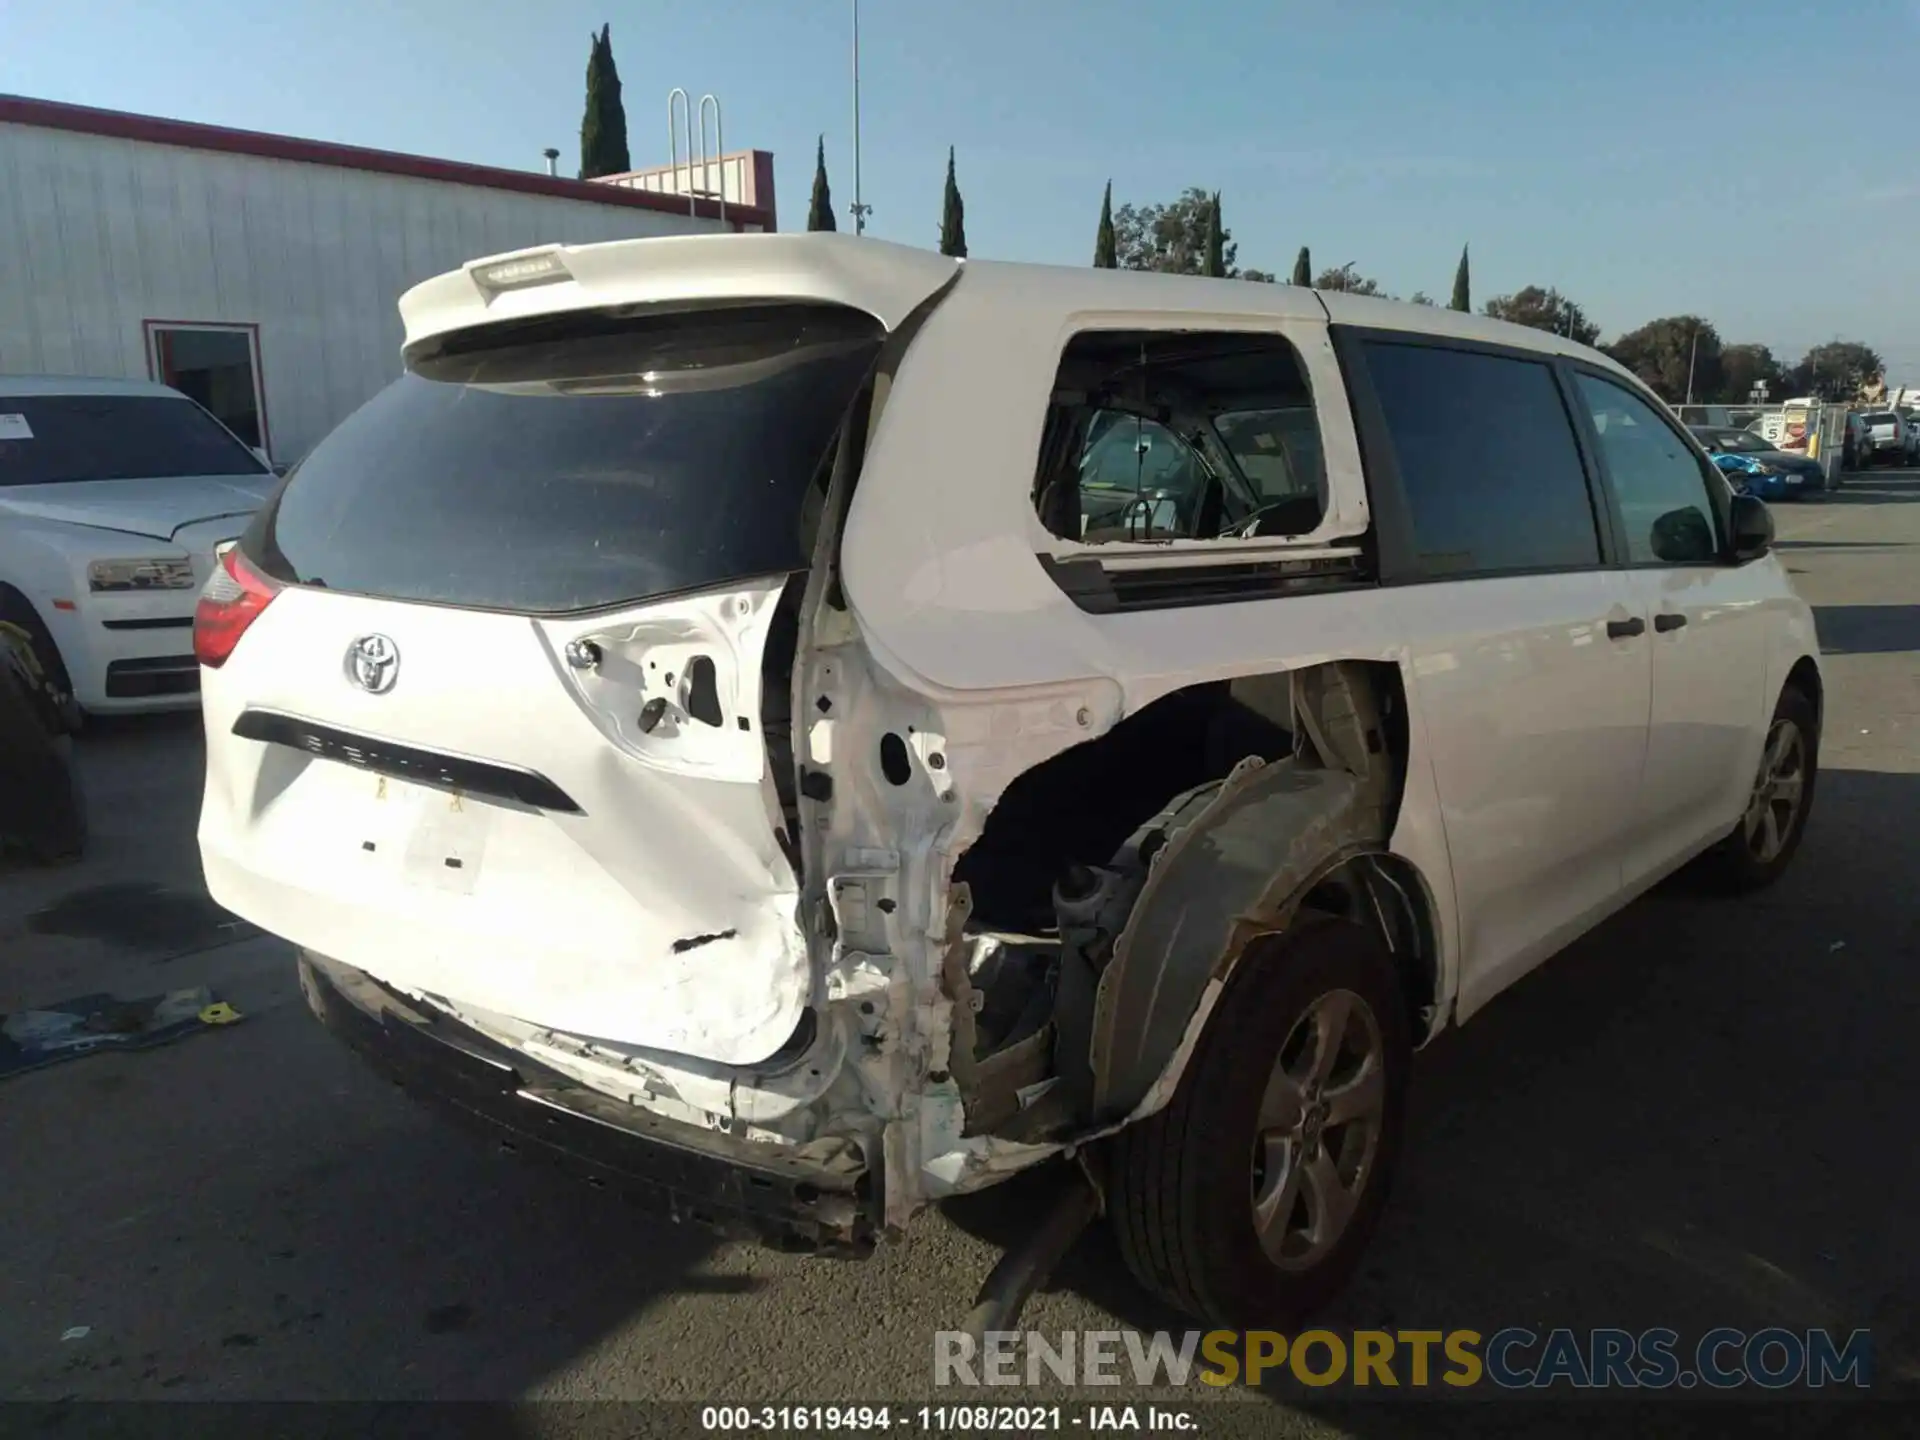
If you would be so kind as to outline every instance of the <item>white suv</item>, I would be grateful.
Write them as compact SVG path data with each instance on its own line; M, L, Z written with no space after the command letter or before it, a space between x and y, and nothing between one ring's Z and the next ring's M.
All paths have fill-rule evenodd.
M238 535L278 482L263 456L250 449L206 410L177 390L154 382L66 377L0 377L0 620L28 634L40 671L90 713L183 709L197 704L200 670L193 653L192 629L198 592L214 572L214 547Z
M514 253L431 280L403 296L406 373L315 449L224 561L200 606L208 771L199 842L215 899L299 947L307 997L325 1022L410 1086L670 1213L818 1252L863 1254L931 1202L1068 1153L1087 1176L988 1301L1000 1320L1098 1197L1144 1283L1221 1323L1268 1323L1318 1304L1350 1271L1376 1220L1399 1145L1412 1050L1696 856L1726 886L1765 885L1790 862L1813 796L1823 694L1813 623L1774 555L1765 505L1735 495L1667 408L1603 355L1549 334L1439 309L1236 281L952 260L864 239L811 235L661 239Z

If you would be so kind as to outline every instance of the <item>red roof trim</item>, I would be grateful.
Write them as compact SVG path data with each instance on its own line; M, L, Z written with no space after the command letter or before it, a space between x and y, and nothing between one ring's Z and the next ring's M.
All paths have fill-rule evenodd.
M677 214L688 214L687 198L534 173L126 113L0 93L0 121L155 144L297 162ZM766 209L735 204L727 206L727 221L772 229L773 217ZM694 200L698 215L719 219L718 206L711 200Z

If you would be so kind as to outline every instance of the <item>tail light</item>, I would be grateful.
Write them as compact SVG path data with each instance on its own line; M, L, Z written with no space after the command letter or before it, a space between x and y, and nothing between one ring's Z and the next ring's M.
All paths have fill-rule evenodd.
M194 619L194 653L201 665L216 669L225 663L249 626L260 615L282 587L248 563L236 545L229 545L218 553L214 570L198 601Z

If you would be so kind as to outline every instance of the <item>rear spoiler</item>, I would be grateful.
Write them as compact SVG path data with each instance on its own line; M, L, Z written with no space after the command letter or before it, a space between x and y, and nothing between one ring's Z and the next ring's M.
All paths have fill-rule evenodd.
M856 237L816 233L678 236L577 246L547 245L478 259L413 287L399 299L406 351L445 333L508 319L620 306L782 300L843 305L872 315L892 332L924 301L953 279L963 262L924 250Z

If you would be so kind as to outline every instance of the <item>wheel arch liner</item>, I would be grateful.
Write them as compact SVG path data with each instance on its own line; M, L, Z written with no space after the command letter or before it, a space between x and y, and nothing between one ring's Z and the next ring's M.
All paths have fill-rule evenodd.
M1244 761L1223 781L1176 801L1147 829L1179 827L1156 855L1097 987L1091 1020L1092 1117L1098 1124L1126 1117L1156 1089L1169 1062L1181 1054L1194 1016L1213 981L1223 981L1254 936L1283 929L1299 901L1319 879L1357 855L1380 849L1391 827L1390 796L1382 775L1362 777L1289 759L1274 763Z

